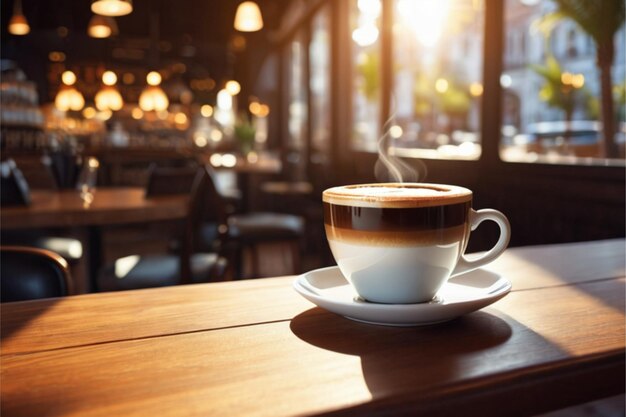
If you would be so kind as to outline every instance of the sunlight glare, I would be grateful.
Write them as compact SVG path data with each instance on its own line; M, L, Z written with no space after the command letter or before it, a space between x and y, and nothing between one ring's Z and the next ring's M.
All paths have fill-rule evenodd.
M435 2L428 0L400 0L397 4L399 15L403 17L407 26L413 30L419 42L427 47L433 47L438 41L443 31L445 23L449 13L449 0L440 0Z

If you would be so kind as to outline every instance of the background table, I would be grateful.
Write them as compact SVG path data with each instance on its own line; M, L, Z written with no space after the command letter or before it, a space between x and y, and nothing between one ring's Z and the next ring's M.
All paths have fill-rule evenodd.
M510 249L489 268L511 279L514 291L488 308L442 325L412 328L395 328L356 323L313 306L290 287L294 277L172 287L119 293L104 293L2 305L1 328L0 399L3 415L199 415L399 415L527 415L624 392L625 316L625 240L607 241Z
M100 228L104 226L124 224L183 219L187 214L188 197L183 195L174 195L145 198L145 189L138 187L121 187L119 188L98 188L93 195L93 201L89 204L85 204L77 190L46 191L32 190L31 195L32 200L30 206L4 207L0 211L0 227L5 230L44 228L67 228L71 234L81 240L86 258L84 270L89 277L75 277L77 281L75 287L80 294L96 287L96 275L100 265L99 259L101 250Z

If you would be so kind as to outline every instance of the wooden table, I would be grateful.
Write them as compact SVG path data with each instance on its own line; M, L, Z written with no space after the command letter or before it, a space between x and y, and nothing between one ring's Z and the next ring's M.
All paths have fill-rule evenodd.
M99 266L100 242L99 230L103 227L113 225L183 219L187 214L188 196L175 195L144 198L145 190L139 187L122 187L118 188L98 188L93 195L93 199L90 204L85 203L77 190L47 191L35 190L31 191L31 205L23 207L3 207L0 211L0 226L2 230L9 230L43 228L71 228L74 235L82 241L88 264L86 268L91 279L91 283L78 281L76 286L79 293L88 291L90 286L96 288L96 274Z
M0 396L2 416L65 415L96 416L187 416L400 415L449 415L478 416L527 415L624 392L625 368L625 240L619 240L510 249L490 267L512 281L514 291L488 308L444 324L418 328L394 328L357 323L315 307L291 289L292 277L184 286L114 293L104 293L2 305L1 328Z

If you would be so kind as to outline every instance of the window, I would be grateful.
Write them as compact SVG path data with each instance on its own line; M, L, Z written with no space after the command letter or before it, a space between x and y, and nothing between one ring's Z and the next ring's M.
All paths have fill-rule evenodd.
M471 0L442 0L434 2L426 0L394 0L393 5L393 86L390 107L394 120L390 134L394 138L394 149L398 155L432 158L459 159L477 159L480 155L480 105L483 89L482 76L484 11L482 2ZM509 43L515 43L518 38L508 36Z
M284 156L284 169L292 179L297 180L306 177L306 166L305 161L307 150L307 135L308 131L307 124L308 110L307 99L306 48L305 35L304 31L300 31L285 46L285 58L284 62L285 74L283 81L286 90L284 95L287 99L287 105L285 109L286 115L285 119L287 135L286 152Z
M311 146L313 151L328 152L330 145L330 108L331 104L330 97L330 61L331 57L330 40L330 13L329 4L319 11L312 20L312 28L311 41L309 47L310 71L310 82L311 107L310 111L311 125ZM315 152L312 156L317 155Z
M374 150L380 134L381 109L380 104L382 99L381 90L381 50L380 33L382 5L380 0L353 0L351 6L350 26L352 41L351 53L353 66L352 88L353 92L352 103L353 116L352 137L353 148L367 150Z
M306 146L307 98L307 91L305 83L305 56L306 48L303 33L299 33L287 46L287 58L285 62L287 66L288 94L289 99L288 110L288 146L292 149L302 149Z
M521 29L527 33L527 52L521 65L514 65L508 60L504 60L501 80L503 99L503 107L500 152L501 158L506 161L519 162L610 164L623 164L626 127L624 118L625 47L626 36L623 25L614 35L615 55L612 67L612 87L602 89L593 40L572 18L563 18L550 26L549 16L558 11L558 5L552 1L505 0L504 25L507 36ZM608 109L614 119L613 133L605 134L606 126L602 121L608 108L603 109L602 100L603 95L610 97L613 109ZM606 0L605 5L617 4L620 0ZM590 16L583 7L580 11L583 18ZM599 21L586 24L603 25L607 22ZM504 51L506 57L511 51Z

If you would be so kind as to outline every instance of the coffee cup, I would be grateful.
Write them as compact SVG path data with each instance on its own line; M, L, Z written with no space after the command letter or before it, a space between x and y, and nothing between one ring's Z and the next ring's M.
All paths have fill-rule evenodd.
M499 211L491 209L472 210L472 191L466 188L452 185L420 183L381 183L338 186L323 191L324 218L326 234L332 253L342 273L360 297L369 302L392 304L422 303L431 301L442 286L450 277L476 269L496 259L507 247L510 237L510 225L507 218ZM472 230L485 220L495 221L500 229L499 239L493 248L475 259L468 259L464 254Z

